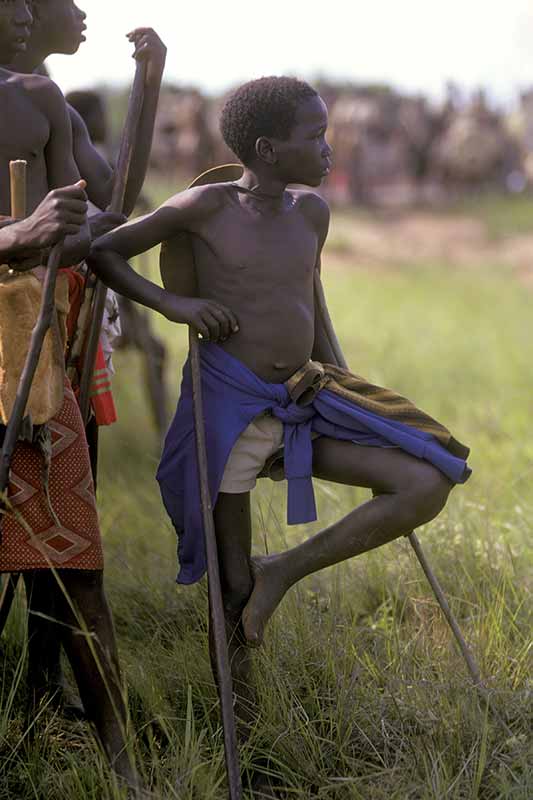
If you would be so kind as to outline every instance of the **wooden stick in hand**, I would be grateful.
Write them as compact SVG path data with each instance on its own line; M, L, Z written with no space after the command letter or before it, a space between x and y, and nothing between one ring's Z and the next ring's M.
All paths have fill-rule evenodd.
M116 213L122 213L127 182L141 114L144 100L144 90L146 79L146 62L138 61L136 67L136 71L128 107L128 111L122 138L111 202L108 211ZM82 418L85 425L89 422L90 402L90 393L103 318L107 293L107 288L101 281L97 281L94 296L92 313L80 384L80 392L79 401Z
M11 203L11 217L18 220L24 219L27 213L26 190L26 184L27 162L24 160L14 160L9 163L10 181Z

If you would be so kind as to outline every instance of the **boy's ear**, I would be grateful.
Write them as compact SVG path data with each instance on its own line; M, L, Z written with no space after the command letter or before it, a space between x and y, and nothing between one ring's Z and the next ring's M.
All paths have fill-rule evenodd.
M255 149L257 156L264 162L270 165L277 163L277 155L271 141L265 137L260 137L256 142Z

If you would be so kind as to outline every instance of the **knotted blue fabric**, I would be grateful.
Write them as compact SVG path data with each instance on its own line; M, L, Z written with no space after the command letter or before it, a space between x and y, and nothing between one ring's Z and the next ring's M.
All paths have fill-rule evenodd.
M312 481L312 433L369 446L398 447L414 456L427 460L440 470L454 483L464 483L471 473L464 459L453 455L432 435L402 423L381 417L350 402L326 388L320 390L310 405L302 407L293 403L285 385L265 382L241 362L213 343L201 342L200 347L201 371L210 496L214 508L228 458L237 440L254 418L268 411L284 424L284 466L288 487L287 524L296 524L314 521L317 517ZM191 371L189 361L184 366L180 397L176 413L168 431L157 476L164 504L178 535L179 583L190 584L200 580L206 569L206 563L194 426Z

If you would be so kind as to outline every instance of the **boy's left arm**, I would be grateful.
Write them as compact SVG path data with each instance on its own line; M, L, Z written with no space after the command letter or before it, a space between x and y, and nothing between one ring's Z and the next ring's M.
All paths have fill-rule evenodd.
M313 213L318 236L317 257L313 275L314 283L314 315L315 325L314 342L312 354L312 359L322 363L334 364L340 366L338 355L335 350L328 328L331 324L321 283L321 261L322 251L329 231L330 215L329 208L325 202L317 197L318 202L314 203Z
M238 332L238 321L232 311L214 300L191 297L177 296L143 277L130 267L127 260L176 235L176 231L189 229L212 211L213 203L207 196L206 188L202 187L181 193L168 201L158 209L142 217L129 222L93 243L87 262L105 284L119 293L162 314L172 321L191 325L205 337L214 341L226 339L233 332Z

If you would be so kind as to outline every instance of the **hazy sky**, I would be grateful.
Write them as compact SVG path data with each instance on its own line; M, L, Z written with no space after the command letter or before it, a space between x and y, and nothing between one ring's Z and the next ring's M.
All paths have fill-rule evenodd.
M529 0L323 0L255 0L184 2L172 0L78 0L88 15L87 41L75 57L55 57L49 62L54 77L64 90L101 83L124 83L130 79L134 68L129 58L130 47L123 33L139 25L154 26L168 46L166 78L216 91L252 77L286 72L310 79L319 75L363 81L385 81L406 89L439 95L446 80L452 79L469 89L485 84L498 99L511 98L517 89L533 83L533 3Z

